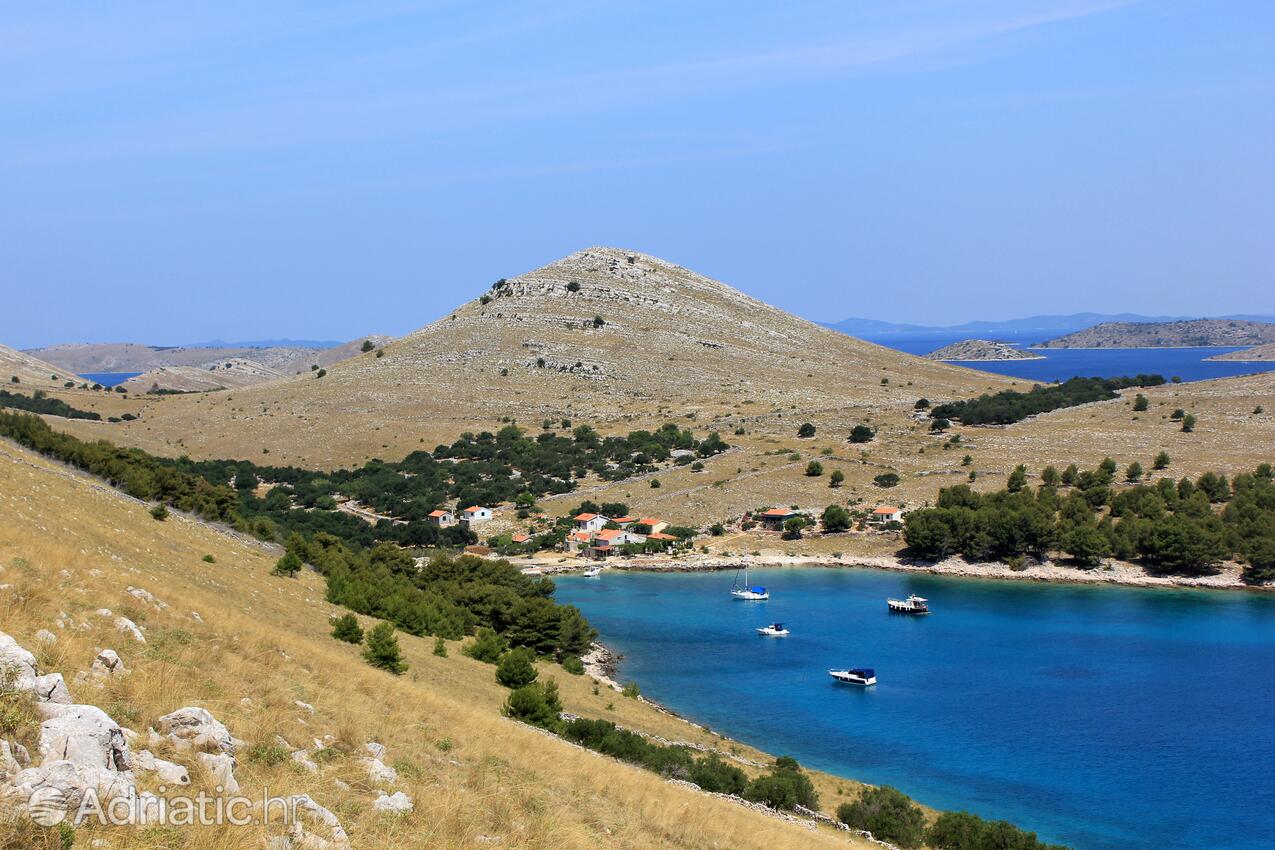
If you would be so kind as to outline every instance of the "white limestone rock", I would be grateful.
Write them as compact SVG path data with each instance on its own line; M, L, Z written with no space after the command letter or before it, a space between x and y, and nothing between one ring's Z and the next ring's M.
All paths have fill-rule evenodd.
M240 787L234 774L237 764L233 756L225 752L213 754L202 752L196 755L204 768L212 776L223 793L233 795L239 793Z
M414 806L412 801L403 791L398 791L391 795L386 795L383 791L373 803L373 808L378 811L387 813L402 814L412 811Z
M133 764L135 770L155 773L163 784L182 786L190 784L191 780L187 768L179 764L159 758L148 750L143 749L133 753Z
M146 643L146 639L142 631L138 625L131 620L123 616L115 617L114 623L117 630L124 632L130 635L139 643Z
M209 752L219 751L234 756L238 743L223 724L218 721L207 710L197 707L184 707L160 718L158 722L159 734L170 739L181 748Z
M108 676L115 675L124 675L129 672L116 652L111 649L104 649L98 653L91 667L91 672L96 675Z
M370 780L375 783L380 783L391 784L397 781L398 776L396 771L393 768L386 765L378 758L364 758L361 762L367 772Z
M289 835L294 846L303 850L350 850L351 844L347 833L337 817L329 810L318 804L309 795L296 795L287 799L295 814Z

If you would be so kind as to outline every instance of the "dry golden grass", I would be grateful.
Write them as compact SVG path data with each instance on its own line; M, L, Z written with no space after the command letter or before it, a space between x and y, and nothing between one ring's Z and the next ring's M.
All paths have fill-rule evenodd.
M499 716L505 691L495 683L491 667L464 657L452 642L447 659L432 656L432 641L399 635L410 670L403 678L372 670L351 647L331 640L321 581L311 574L289 581L267 575L277 554L179 515L157 523L141 503L7 443L0 442L0 584L0 624L33 651L38 628L57 630L58 642L40 653L42 667L67 676L88 668L99 646L116 649L132 673L99 691L87 685L71 686L76 700L100 705L125 726L142 732L160 716L184 705L204 705L250 746L282 736L297 747L330 733L340 741L333 749L349 753L372 739L383 743L417 809L401 818L377 814L370 805L375 793L351 756L337 756L312 775L288 764L266 766L240 752L238 777L248 795L308 793L339 815L358 848L464 848L478 846L530 848L658 847L787 848L863 845L840 832L805 829L669 783L648 772L584 751ZM603 717L668 738L708 744L759 761L765 757L605 688L596 693L590 680L543 668L559 682L567 711ZM263 836L256 828L166 829L114 833L82 829L77 846L99 836L118 848L259 849ZM148 643L139 645L92 612L102 606L131 617L146 628ZM816 774L826 807L834 808L856 785ZM34 847L46 837L0 823L0 846ZM151 591L169 607L160 610L125 593L128 585ZM89 626L84 631L53 628L60 611ZM296 708L297 699L316 706L314 716Z

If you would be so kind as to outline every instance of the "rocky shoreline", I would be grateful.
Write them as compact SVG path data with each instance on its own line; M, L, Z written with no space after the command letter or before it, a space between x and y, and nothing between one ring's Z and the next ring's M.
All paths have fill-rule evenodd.
M607 561L606 568L625 571L671 572L720 571L752 567L810 567L883 569L901 572L984 579L1085 584L1101 584L1143 587L1241 590L1260 592L1275 592L1275 586L1254 586L1243 583L1238 565L1226 564L1215 574L1196 577L1148 574L1138 566L1110 559L1101 566L1085 570L1052 562L1032 563L1017 571L1000 562L969 562L955 556L936 563L916 562L897 557L869 556L791 555L720 557L694 555L684 558L637 558ZM532 561L513 561L529 574L554 575L578 573L593 563L545 564Z

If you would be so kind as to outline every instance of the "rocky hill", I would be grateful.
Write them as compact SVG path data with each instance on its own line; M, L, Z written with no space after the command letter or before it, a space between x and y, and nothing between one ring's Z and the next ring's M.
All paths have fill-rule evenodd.
M1215 355L1206 359L1212 361L1247 362L1266 362L1275 361L1275 343L1270 343L1227 353Z
M590 248L528 273L495 282L483 295L408 336L328 368L260 386L199 397L168 397L146 406L144 427L122 426L113 438L167 454L256 458L267 448L273 459L329 466L361 463L373 456L390 457L455 439L462 431L491 429L506 417L537 427L544 419L585 422L602 429L629 429L673 419L697 419L701 428L791 431L793 418L823 415L845 421L896 409L903 417L918 397L950 398L1011 384L1008 379L925 360L848 337L765 304L726 285L655 257L612 248Z
M329 348L316 348L301 346L248 347L242 346L188 346L168 347L129 343L70 343L29 350L25 353L58 365L63 369L79 373L114 372L146 372L177 367L204 369L235 359L249 360L282 374L294 374L308 371L312 365L327 366L357 354L366 340L379 347L393 338L381 335L371 335Z
M1249 346L1275 342L1275 323L1221 319L1198 319L1155 323L1130 323L1120 322L1102 323L1088 329L1039 343L1035 348L1130 348L1175 347Z
M6 388L16 392L21 392L23 388L32 389L47 389L61 387L68 381L83 383L83 378L69 370L44 361L30 354L0 344L0 383ZM21 386L11 386L16 383Z
M197 392L244 387L286 377L284 373L254 361L241 358L230 358L202 367L184 366L162 367L150 370L123 383L123 387L130 392L151 392L158 391Z
M925 355L926 359L942 361L990 361L1043 359L1042 355L1034 354L1014 347L1006 343L980 339L969 339L950 344Z

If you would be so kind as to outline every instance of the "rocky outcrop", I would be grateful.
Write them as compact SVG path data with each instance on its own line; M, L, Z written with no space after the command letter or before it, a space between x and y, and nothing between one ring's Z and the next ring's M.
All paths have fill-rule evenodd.
M187 768L179 764L156 757L148 750L143 749L134 753L132 759L134 770L154 773L163 784L180 786L190 784L191 780Z
M60 673L41 674L34 654L18 644L12 637L0 631L0 676L7 680L10 686L33 694L38 702L45 703L68 704L73 701Z
M159 718L158 731L160 735L169 739L180 749L193 750L204 752L221 752L234 756L239 742L230 734L227 728L205 709L197 707L185 707Z
M943 361L990 361L1043 359L1043 356L1023 351L1003 342L978 339L969 339L950 344L925 355L927 359Z

